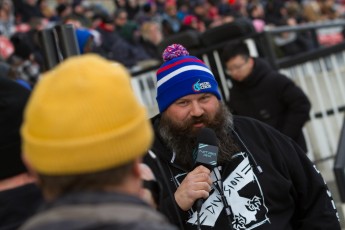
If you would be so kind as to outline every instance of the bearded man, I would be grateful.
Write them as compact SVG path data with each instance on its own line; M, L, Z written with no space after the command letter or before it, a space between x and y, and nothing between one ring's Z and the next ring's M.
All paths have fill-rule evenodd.
M322 177L303 151L293 140L269 126L254 119L236 116L232 116L222 102L217 83L210 69L199 59L190 55L182 45L174 44L166 48L163 54L164 62L157 72L157 101L160 113L152 119L155 135L155 141L145 160L152 170L161 186L158 207L170 220L183 229L255 229L266 230L289 229L340 229L338 215L328 189ZM197 150L198 134L203 127L214 129L217 139L218 155L217 166L210 169L202 165L196 166L193 154ZM195 205L201 198L203 202L201 208Z

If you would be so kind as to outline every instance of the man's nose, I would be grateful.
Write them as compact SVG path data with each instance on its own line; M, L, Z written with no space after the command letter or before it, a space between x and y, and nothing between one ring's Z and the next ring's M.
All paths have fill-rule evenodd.
M191 104L191 108L190 115L195 117L199 117L199 116L203 115L204 111L202 107L197 101L193 101Z

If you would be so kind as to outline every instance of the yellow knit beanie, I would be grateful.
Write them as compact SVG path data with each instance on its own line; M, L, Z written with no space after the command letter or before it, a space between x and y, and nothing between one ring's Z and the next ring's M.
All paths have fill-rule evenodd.
M48 175L69 175L96 172L121 165L143 155L153 142L153 132L145 108L139 103L131 87L129 74L122 65L108 61L95 54L88 54L81 56L71 57L44 75L35 88L25 110L24 122L21 129L23 140L23 151L26 159L37 172Z

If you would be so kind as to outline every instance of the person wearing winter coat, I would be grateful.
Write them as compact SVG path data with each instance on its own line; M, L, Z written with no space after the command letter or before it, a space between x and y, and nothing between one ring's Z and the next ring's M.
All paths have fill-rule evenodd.
M294 141L267 124L248 117L232 115L223 101L218 90L218 84L209 68L198 58L190 55L184 47L178 44L173 44L165 49L163 54L164 62L157 72L157 101L160 113L151 119L155 134L155 140L144 161L152 170L161 188L159 195L158 210L162 212L181 229L219 229L288 230L317 229L340 230L340 226L337 211L329 191L321 175L303 151Z
M261 121L271 126L296 141L303 150L307 152L306 142L303 134L302 129L305 124L309 119L309 115L311 107L311 103L305 93L289 78L273 69L264 59L251 57L248 49L245 43L241 42L232 42L227 44L223 50L222 56L227 74L231 77L232 86L230 89L230 97L228 106L233 114L250 117Z

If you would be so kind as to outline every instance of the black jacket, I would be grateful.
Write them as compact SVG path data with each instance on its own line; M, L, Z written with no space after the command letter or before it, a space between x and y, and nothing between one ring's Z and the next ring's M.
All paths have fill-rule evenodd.
M11 189L5 190L0 192L0 230L13 230L17 229L21 225L30 217L35 214L39 207L43 202L43 197L39 188L34 184L32 183Z
M228 105L232 113L243 116L248 116L257 119L270 125L294 140L306 151L306 145L302 131L303 126L309 119L309 113L311 105L307 97L301 89L295 85L293 81L272 69L264 60L254 58L255 64L252 72L244 81L240 82L232 80L233 86L230 90L230 99Z
M254 119L234 116L234 128L229 128L232 137L240 147L241 151L234 155L229 163L216 168L211 174L220 171L223 183L224 193L232 211L230 217L233 229L278 230L295 230L300 229L311 230L315 229L332 230L339 230L340 226L336 210L333 204L329 191L320 174L298 145L289 138L267 125ZM168 150L156 131L156 139L151 150L156 154L162 167L163 171L159 169L157 162L148 156L145 157L145 161L153 170L158 180L162 185L161 199L159 209L168 216L170 220L178 224L180 218L186 229L196 229L196 213L192 210L185 212L178 208L178 216L169 192L173 194L190 169L185 169L175 163L172 151ZM223 203L220 198L219 192L213 187L209 197L204 203L201 212L202 229L228 229L229 221L226 217ZM155 130L159 121L159 117L154 117L154 124ZM259 173L258 167L264 171Z
M113 60L121 63L127 67L132 67L136 65L139 61L146 60L150 58L143 49L142 47L136 46L130 43L121 37L117 32L113 31L108 31L101 29L97 29L100 34L102 41L101 46L94 48L94 52L110 60Z

